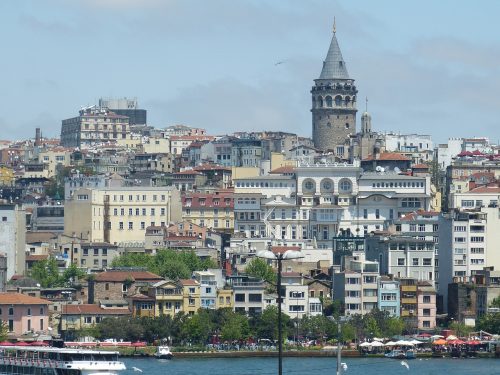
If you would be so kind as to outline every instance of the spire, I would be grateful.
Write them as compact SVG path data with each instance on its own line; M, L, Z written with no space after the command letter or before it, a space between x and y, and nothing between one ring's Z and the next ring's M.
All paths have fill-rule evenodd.
M336 22L334 17L333 34L328 52L325 60L323 63L323 67L319 79L350 79L347 71L346 66L341 53L336 36Z

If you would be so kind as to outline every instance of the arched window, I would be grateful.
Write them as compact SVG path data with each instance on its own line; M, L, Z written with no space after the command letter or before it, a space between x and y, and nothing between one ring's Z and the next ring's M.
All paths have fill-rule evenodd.
M328 107L332 107L332 97L330 96L326 96L325 100L326 102L326 106Z
M350 193L352 190L352 184L350 180L348 179L342 179L339 183L339 189L341 193Z
M346 107L350 106L351 98L348 96L346 96L345 99L345 105Z
M334 188L334 185L332 180L328 178L324 178L326 179L321 180L320 188L321 192L333 192Z
M335 105L337 106L341 106L342 101L342 97L339 95L338 94L335 98Z
M321 107L319 108L323 107L323 99L320 95L318 98L318 107Z
M315 184L314 180L310 179L306 179L303 183L303 188L304 192L312 193L315 192Z

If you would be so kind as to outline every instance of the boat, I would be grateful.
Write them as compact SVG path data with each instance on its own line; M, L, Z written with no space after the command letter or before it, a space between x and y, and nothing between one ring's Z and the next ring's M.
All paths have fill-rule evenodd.
M43 375L118 375L120 371L126 370L125 364L118 359L119 353L114 351L98 351L87 349L76 349L49 347L33 346L22 346L0 346L0 375L14 374Z
M415 357L415 353L413 350L409 350L393 349L393 350L389 352L384 355L386 358L397 359L414 359Z
M169 346L165 345L161 345L156 347L155 357L158 359L172 359L173 355L171 351L170 350Z

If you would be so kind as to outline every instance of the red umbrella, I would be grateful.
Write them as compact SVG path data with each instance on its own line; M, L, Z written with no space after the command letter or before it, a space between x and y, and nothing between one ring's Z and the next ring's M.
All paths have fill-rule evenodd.
M45 341L35 341L31 343L31 346L49 346L49 343Z
M16 342L15 345L16 346L30 346L30 344L27 344L29 343L22 341L18 341L20 342Z
M455 345L460 345L465 344L465 342L459 339L455 340L450 340L449 339L448 344Z
M474 345L479 345L482 343L476 340L470 340L466 342L467 345L476 346Z
M2 341L1 343L0 341L0 346L14 346L14 344L8 341Z

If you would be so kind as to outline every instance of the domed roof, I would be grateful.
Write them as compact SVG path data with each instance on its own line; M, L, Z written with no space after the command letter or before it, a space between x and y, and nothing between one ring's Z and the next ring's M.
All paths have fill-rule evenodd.
M366 110L362 115L361 117L364 118L369 117L367 118L371 118L371 116Z

